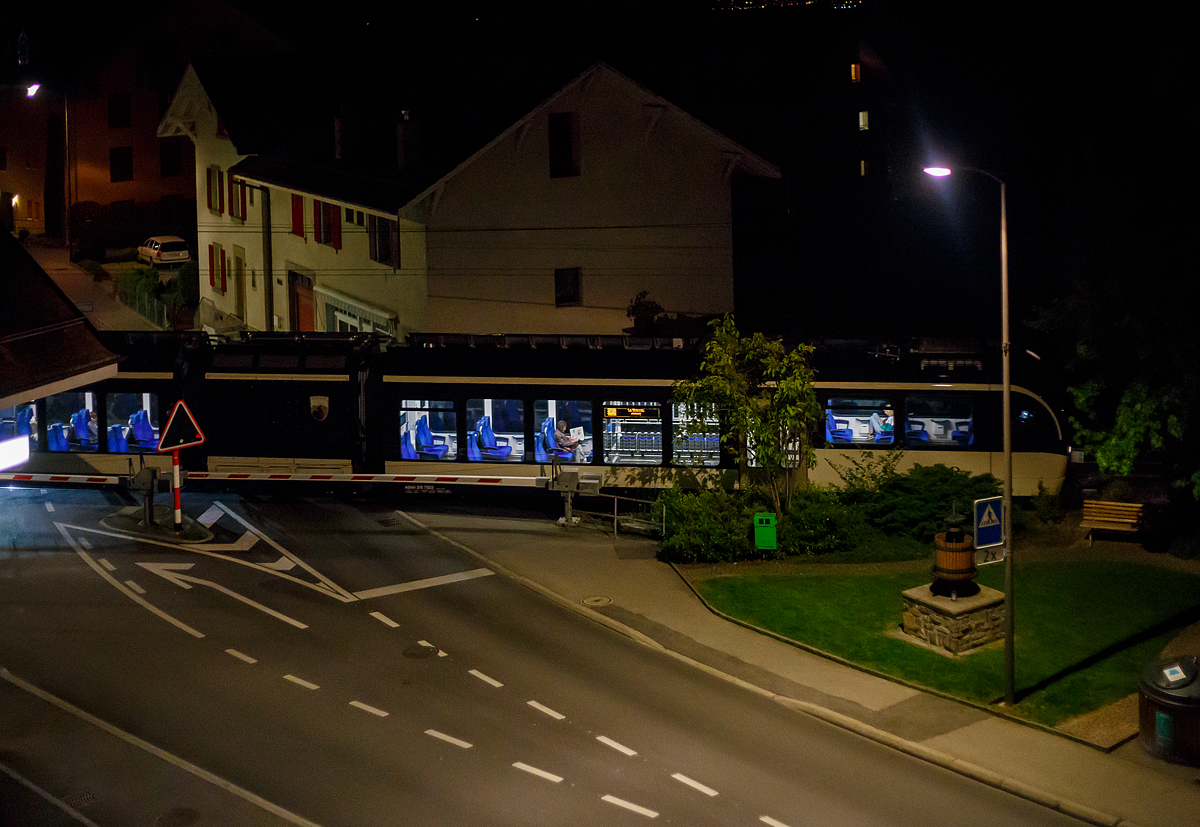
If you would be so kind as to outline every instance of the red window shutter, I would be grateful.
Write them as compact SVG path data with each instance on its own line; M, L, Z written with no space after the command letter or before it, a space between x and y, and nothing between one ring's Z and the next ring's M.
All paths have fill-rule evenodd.
M330 210L330 216L331 244L335 249L340 250L341 246L342 213L340 208L335 207Z
M292 194L292 234L304 238L304 215L303 200L301 196L297 194Z
M231 217L236 217L235 183L232 174L230 174L228 180L229 206L229 210Z
M227 260L225 251L222 248L220 257L221 279L221 291L222 293L226 292L227 286Z
M322 243L325 239L322 210L322 205L319 200L313 199L314 228L314 240L318 243Z
M208 244L208 251L209 275L210 286L215 286L214 250L213 244Z
M223 171L218 171L217 176L218 184L217 188L218 192L218 213L224 213L225 206L224 199L225 175Z

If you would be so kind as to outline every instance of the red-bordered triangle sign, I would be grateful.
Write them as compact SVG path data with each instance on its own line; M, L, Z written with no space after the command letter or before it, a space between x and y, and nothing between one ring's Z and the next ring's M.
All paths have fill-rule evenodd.
M161 453L170 452L199 445L205 441L205 437L192 413L183 400L179 400L175 405L169 418L166 426L163 430L156 450Z

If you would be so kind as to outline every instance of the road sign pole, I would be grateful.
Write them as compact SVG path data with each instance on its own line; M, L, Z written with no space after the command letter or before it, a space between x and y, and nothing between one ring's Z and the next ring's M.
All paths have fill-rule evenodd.
M179 533L182 529L181 510L181 495L180 490L181 486L180 475L179 450L173 450L172 455L173 489L174 499L174 530Z

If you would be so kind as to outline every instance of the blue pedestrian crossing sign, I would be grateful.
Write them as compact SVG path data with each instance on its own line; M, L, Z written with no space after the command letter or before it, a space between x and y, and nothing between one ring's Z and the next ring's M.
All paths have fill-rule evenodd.
M976 549L1004 545L1003 526L1003 511L1002 496L974 500L974 542Z

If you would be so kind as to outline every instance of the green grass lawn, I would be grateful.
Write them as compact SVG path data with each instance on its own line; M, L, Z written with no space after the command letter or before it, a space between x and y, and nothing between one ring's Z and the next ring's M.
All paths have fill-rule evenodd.
M1014 713L1050 725L1136 693L1141 669L1155 658L1185 621L1156 628L1175 616L1200 605L1200 577L1140 564L1095 561L1079 563L1035 562L1018 566L1015 573L1015 641L1016 689L1022 697ZM807 574L698 577L695 587L712 605L727 614L872 669L975 702L989 703L1003 695L1004 650L999 643L967 656L949 658L887 634L899 630L903 591L931 580L926 570L897 574L838 574L818 569ZM993 565L982 568L977 582L999 590L1003 588L1003 566Z

